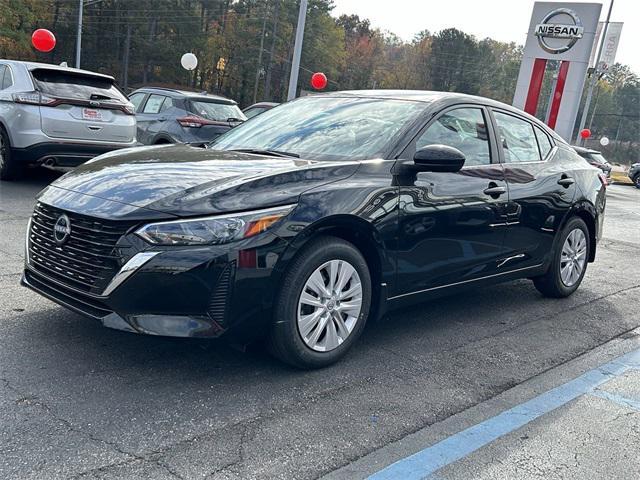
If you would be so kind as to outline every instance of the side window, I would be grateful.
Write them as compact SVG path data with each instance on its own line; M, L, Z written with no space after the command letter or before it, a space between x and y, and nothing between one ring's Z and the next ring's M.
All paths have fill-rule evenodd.
M541 160L533 125L527 121L518 118L514 116L495 111L494 113L505 158L505 162L509 163L522 162L533 162Z
M10 87L13 85L13 81L11 69L9 66L5 66L4 78L3 87L1 88L5 89Z
M141 103L145 96L145 93L139 92L141 93L136 93L130 96L129 99L132 103L134 106L134 110L137 112L139 108Z
M173 106L173 102L172 98L168 97L165 97L165 99L163 103L160 112L164 111Z
M163 103L166 97L162 95L151 94L144 107L143 113L156 114L160 112Z
M416 150L432 144L442 144L459 149L466 157L465 166L474 165L489 165L491 161L487 127L483 112L480 108L458 108L442 114L416 141Z
M553 147L553 145L548 135L542 131L543 130L536 126L534 128L540 150L541 156L544 161Z
M7 87L4 86L4 78L6 67L5 65L0 65L0 90L2 90Z

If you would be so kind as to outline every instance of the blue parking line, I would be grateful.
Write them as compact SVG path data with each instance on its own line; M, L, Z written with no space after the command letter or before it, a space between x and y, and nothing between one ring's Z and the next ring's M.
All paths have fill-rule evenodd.
M617 394L602 390L595 390L590 394L607 400L612 401L622 406L640 411L640 401L635 399L628 398Z
M389 480L393 479L414 480L426 478L438 470L464 457L497 439L525 425L543 415L564 405L582 395L592 392L595 388L631 368L640 368L640 349L637 349L549 391L449 437L408 457L398 461L370 476L367 480Z

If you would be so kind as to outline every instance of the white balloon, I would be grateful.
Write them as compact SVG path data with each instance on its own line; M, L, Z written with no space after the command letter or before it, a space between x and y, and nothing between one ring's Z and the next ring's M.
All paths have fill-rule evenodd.
M196 56L192 53L185 53L181 58L181 64L184 69L189 70L193 70L197 67L198 61Z
M603 146L607 146L610 142L608 138L609 137L602 137L600 140L600 144Z

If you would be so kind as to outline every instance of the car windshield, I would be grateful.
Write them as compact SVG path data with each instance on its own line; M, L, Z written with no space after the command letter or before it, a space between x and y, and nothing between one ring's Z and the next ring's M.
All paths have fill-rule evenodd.
M591 153L591 157L598 162L603 164L607 163L606 159L599 153Z
M248 122L228 132L211 144L210 148L222 150L237 150L241 149L286 152L303 158L333 160L359 160L375 158L388 148L396 134L405 126L416 119L426 107L425 103L405 100L352 97L308 96L269 110L253 118Z
M191 111L199 116L210 120L219 121L226 121L230 119L246 120L246 116L242 112L237 105L231 104L227 104L203 100L190 100L191 107Z

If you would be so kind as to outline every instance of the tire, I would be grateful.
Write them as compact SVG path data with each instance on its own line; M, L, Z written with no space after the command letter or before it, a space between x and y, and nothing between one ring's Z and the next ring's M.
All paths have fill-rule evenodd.
M371 279L368 265L359 250L349 242L336 237L324 236L311 241L293 260L284 277L274 310L274 321L268 339L267 345L271 353L284 362L301 369L312 369L325 367L336 362L344 356L363 331L370 310L371 300ZM335 282L336 289L347 296L333 295L329 298L330 271L335 272L334 278L341 280L340 272L347 279L342 282ZM318 286L318 281L323 281L322 286ZM338 283L344 283L342 290ZM304 302L311 301L313 305Z
M12 154L10 141L8 135L2 126L0 126L0 180L7 181L19 179L23 173L23 165L17 162Z
M550 267L544 275L533 279L534 284L538 291L547 297L556 298L562 298L567 297L577 290L586 272L590 247L590 240L587 225L580 217L572 217L562 230Z
M640 174L637 174L633 181L636 188L640 189Z

